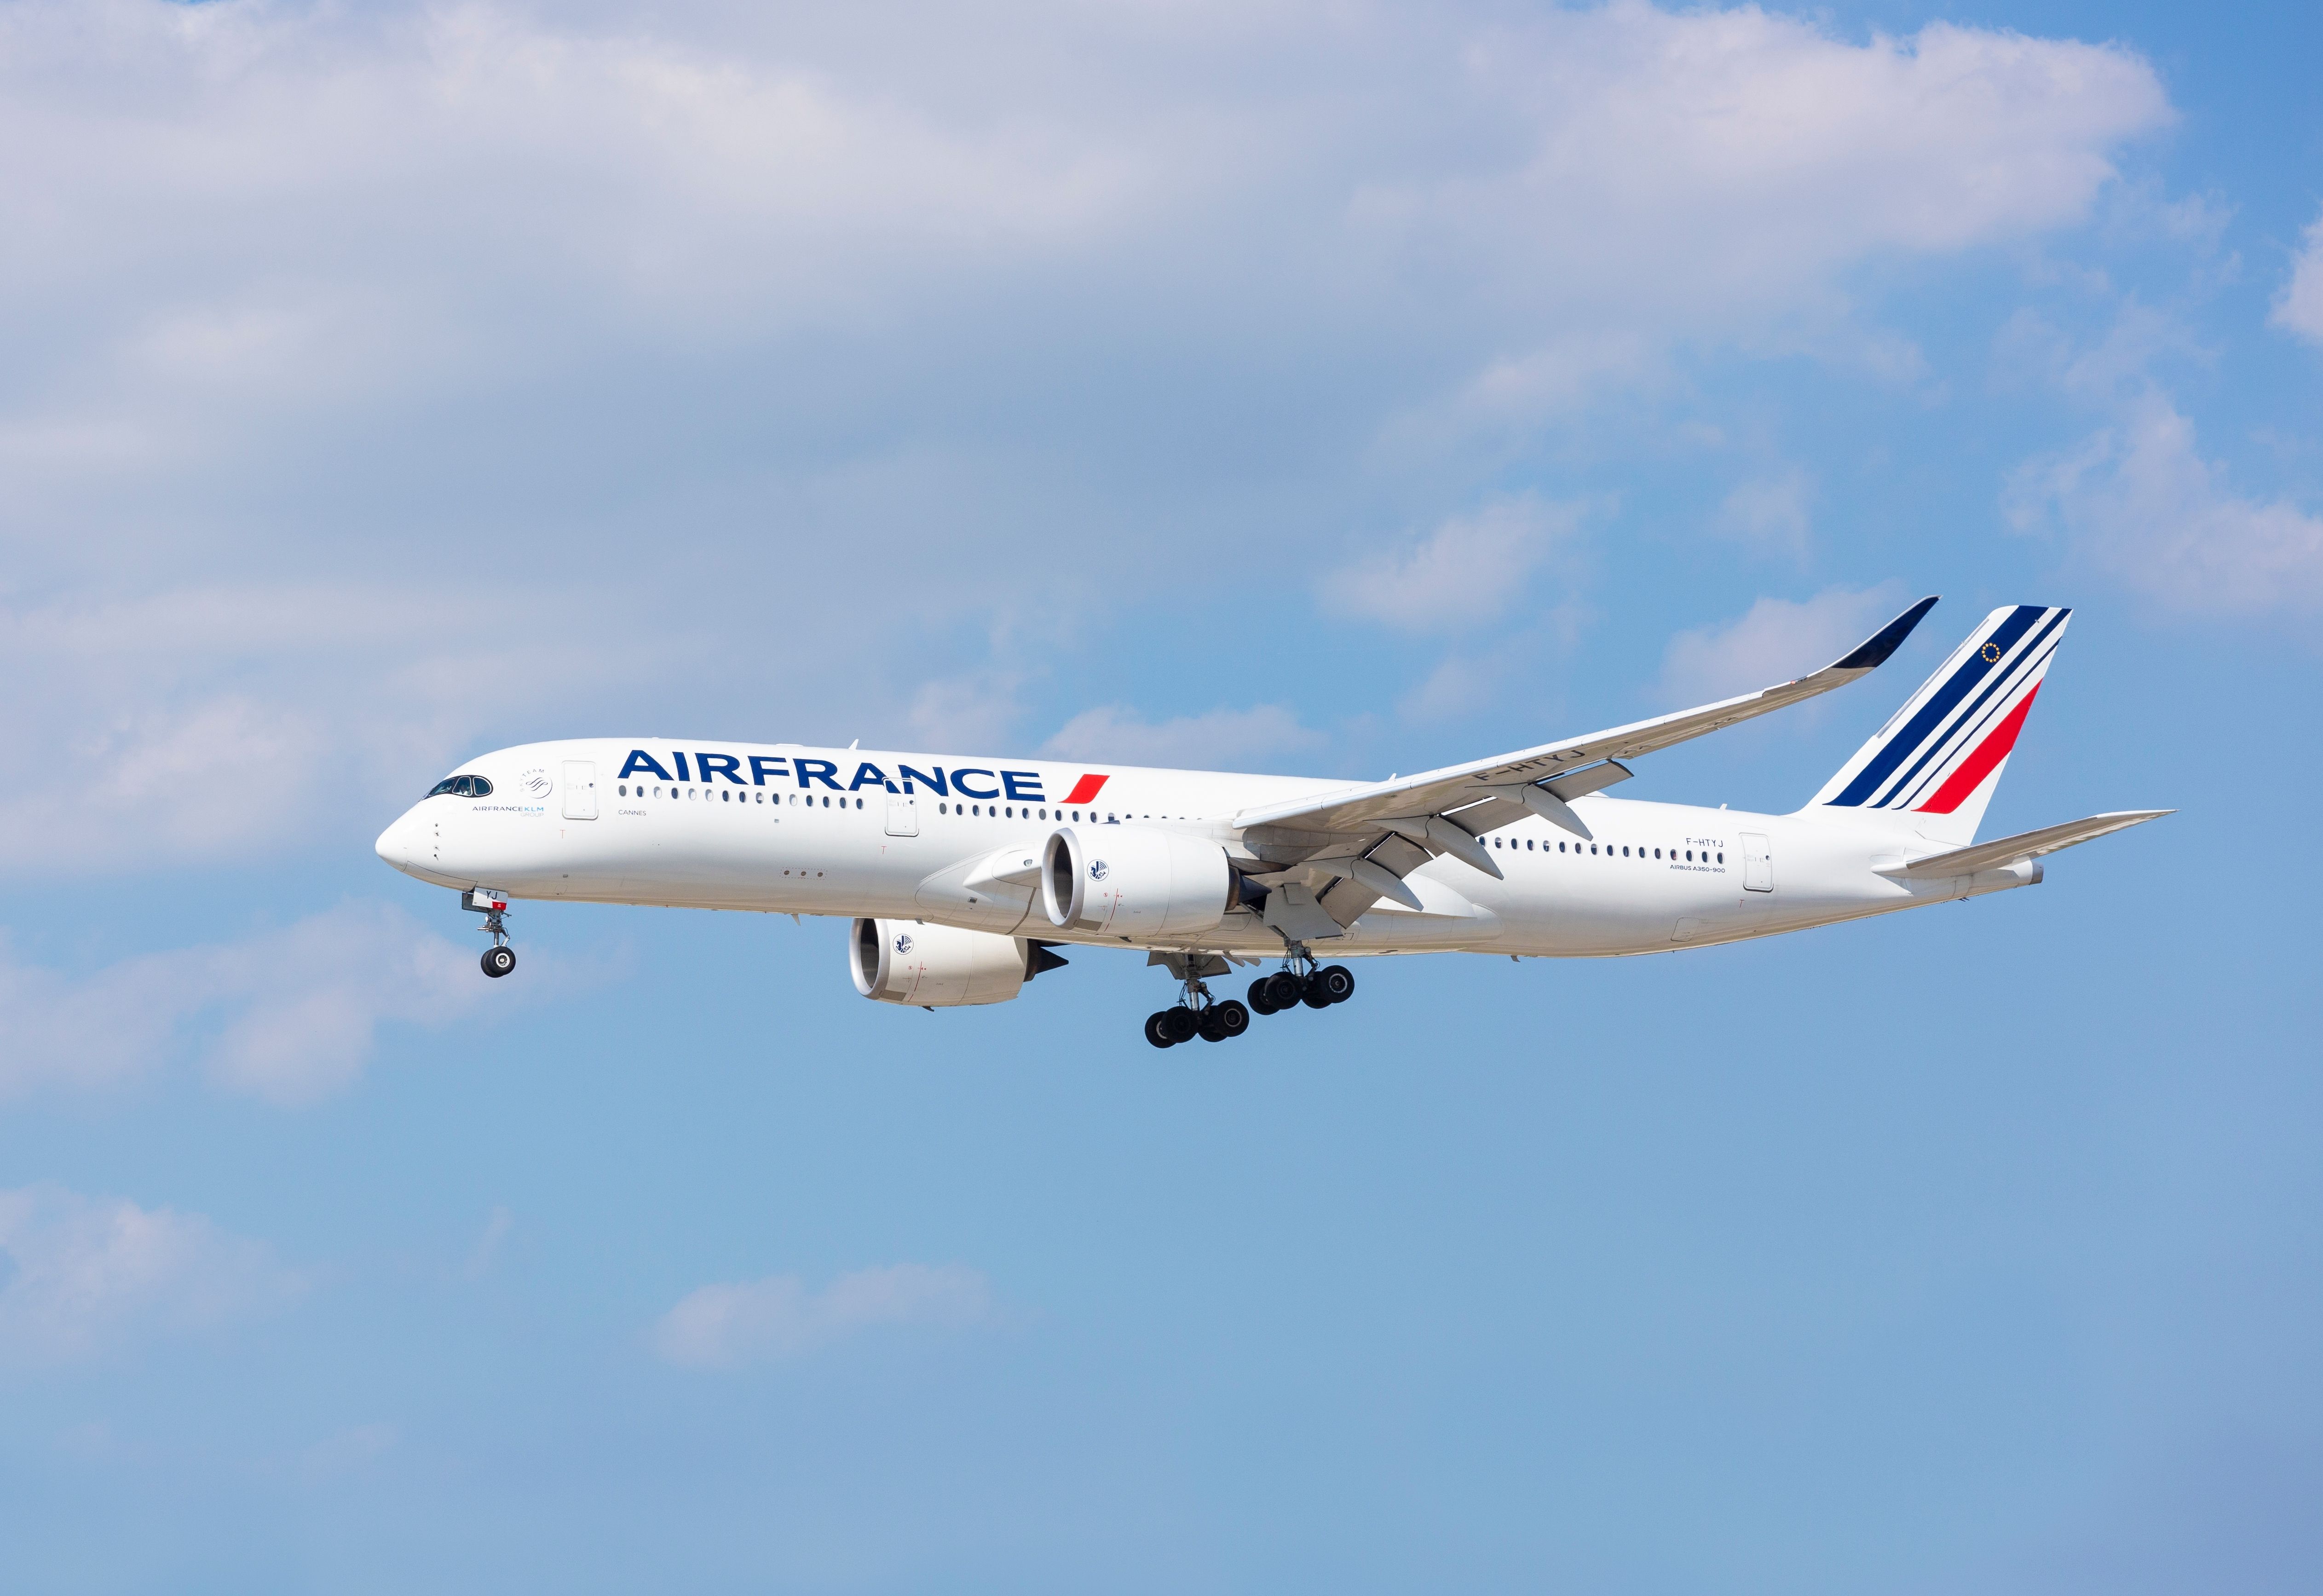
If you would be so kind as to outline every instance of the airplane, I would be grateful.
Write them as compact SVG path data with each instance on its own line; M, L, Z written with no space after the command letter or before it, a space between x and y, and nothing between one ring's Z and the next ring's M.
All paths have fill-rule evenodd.
M932 1009L1013 1001L1028 980L1066 966L1060 947L1139 949L1179 984L1177 1000L1143 1024L1154 1047L1236 1038L1259 1016L1345 1002L1355 985L1345 958L1449 951L1532 958L1606 958L1699 949L2040 884L2046 855L2175 812L2117 811L1979 844L1976 832L2064 634L2070 610L2027 604L1997 608L1803 808L1785 815L1620 799L1609 793L1641 757L1848 685L1884 664L1938 601L1924 597L1832 665L1755 693L1462 765L1371 783L1100 765L654 738L548 741L505 748L464 764L385 830L375 851L399 871L459 892L491 939L482 966L494 978L515 968L504 918L512 901L576 901L849 917L849 974L864 997ZM1214 997L1209 981L1272 961L1241 999Z

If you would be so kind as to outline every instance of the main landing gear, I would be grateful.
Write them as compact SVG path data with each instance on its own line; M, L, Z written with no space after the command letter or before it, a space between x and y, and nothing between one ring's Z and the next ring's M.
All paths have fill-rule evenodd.
M1156 1048L1168 1048L1197 1038L1217 1042L1241 1035L1249 1026L1252 1014L1272 1014L1301 1005L1319 1010L1352 996L1355 982L1351 970L1342 964L1317 968L1302 949L1293 953L1283 969L1251 982L1247 1004L1235 1000L1214 1003L1202 977L1226 973L1226 960L1214 955L1153 954L1152 962L1166 963L1181 980L1186 993L1178 1005L1150 1015L1144 1024L1145 1038Z
M1251 1011L1238 1000L1214 1001L1202 977L1226 972L1226 961L1214 955L1156 955L1155 961L1167 964L1180 978L1184 991L1179 1005L1152 1014L1143 1025L1146 1040L1155 1048L1167 1048L1198 1038L1211 1042L1223 1041L1240 1036L1249 1028Z
M509 946L503 918L508 906L505 898L485 889L475 889L462 894L462 906L465 911L485 914L482 930L493 938L493 946L482 954L481 966L485 976L494 978L504 977L515 968L516 956Z
M1260 1014L1271 1014L1287 1011L1300 1004L1314 1009L1325 1008L1353 996L1355 977L1344 964L1311 968L1304 975L1288 967L1273 975L1253 980L1248 992L1250 1008Z

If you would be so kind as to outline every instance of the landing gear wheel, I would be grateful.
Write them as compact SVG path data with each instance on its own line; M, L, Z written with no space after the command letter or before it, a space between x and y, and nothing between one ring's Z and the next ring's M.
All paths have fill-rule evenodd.
M1335 1001L1322 971L1317 971L1307 977L1302 985L1299 1001L1311 1009L1318 1010L1330 1005Z
M1252 981L1248 989L1248 1010L1262 1015L1272 1014L1279 1011L1269 995L1272 977L1262 977Z
M1198 1032L1201 1017L1191 1008L1179 1007L1164 1011L1157 1017L1162 1032L1173 1045L1191 1040Z
M1250 1014L1243 1004L1235 1000L1227 1000L1209 1010L1204 1017L1199 1032L1207 1040L1213 1041L1231 1040L1243 1034L1250 1025Z
M1268 1002L1272 1012L1281 1012L1296 1005L1303 997L1303 985L1299 977L1291 971L1285 970L1265 978L1264 985Z
M1354 977L1346 966L1334 964L1318 970L1312 980L1327 994L1327 1001L1334 1004L1346 1001L1354 991Z
M1146 1040L1156 1048L1166 1049L1173 1045L1175 1038L1169 1034L1168 1024L1172 1011L1158 1011L1148 1017L1143 1028Z
M496 978L505 977L515 968L516 959L512 949L503 946L495 946L483 953L480 963L486 977Z

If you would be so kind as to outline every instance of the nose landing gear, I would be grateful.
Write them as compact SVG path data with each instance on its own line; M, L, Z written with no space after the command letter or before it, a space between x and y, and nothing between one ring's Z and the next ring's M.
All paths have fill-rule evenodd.
M492 937L494 945L483 953L480 961L483 975L500 979L515 968L516 956L509 946L503 918L508 906L506 899L486 889L473 889L462 894L462 907L468 912L482 913L485 917L482 929Z

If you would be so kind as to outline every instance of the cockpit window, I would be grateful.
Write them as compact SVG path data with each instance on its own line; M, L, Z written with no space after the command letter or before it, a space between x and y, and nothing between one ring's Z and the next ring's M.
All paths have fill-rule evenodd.
M479 775L463 775L444 780L430 790L427 796L446 795L478 797L488 795L492 792L492 785L488 779Z

